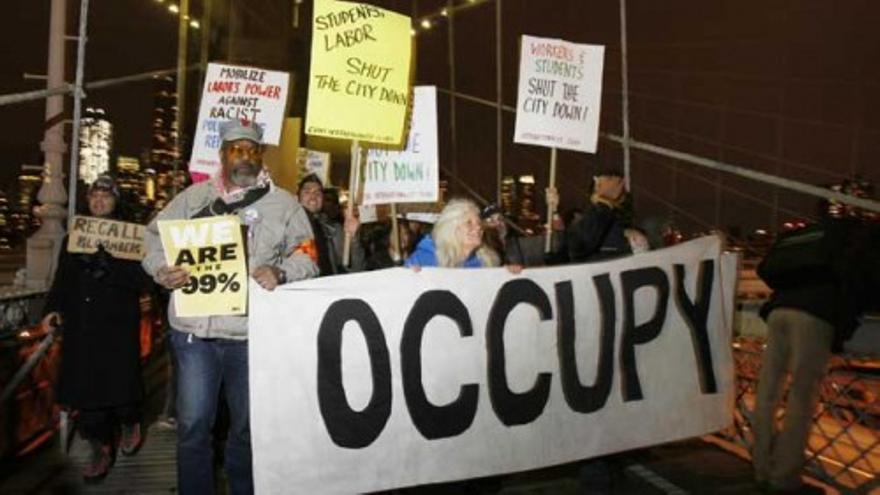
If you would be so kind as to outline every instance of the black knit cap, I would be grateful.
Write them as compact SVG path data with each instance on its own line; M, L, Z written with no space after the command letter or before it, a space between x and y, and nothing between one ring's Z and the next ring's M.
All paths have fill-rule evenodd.
M109 175L103 174L98 176L88 189L88 193L95 191L104 191L110 193L117 198L119 198L120 194L117 186L114 180Z
M485 220L489 218L496 213L501 214L502 212L498 205L491 203L487 204L482 210L480 214L480 219Z

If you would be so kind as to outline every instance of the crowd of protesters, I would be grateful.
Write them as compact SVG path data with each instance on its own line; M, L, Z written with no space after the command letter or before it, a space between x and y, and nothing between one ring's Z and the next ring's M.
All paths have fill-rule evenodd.
M304 278L405 266L418 272L422 267L477 268L504 266L514 274L529 266L601 261L643 252L650 248L646 234L631 223L624 178L616 170L602 170L594 177L587 210L569 209L546 228L553 232L552 250L546 254L542 237L520 237L515 225L495 204L480 209L471 199L453 199L446 204L433 226L404 218L362 225L353 210L341 210L336 193L313 174L300 179L296 197L275 185L262 163L262 130L252 123L231 121L221 126L221 171L214 179L190 186L170 202L149 224L145 238L146 257L141 264L116 258L102 248L93 254L73 254L61 250L56 276L49 295L44 324L65 326L57 401L79 411L80 430L91 446L92 457L82 473L87 481L98 481L108 474L117 451L125 455L135 455L143 440L141 406L144 395L140 377L139 330L139 297L152 280L172 296L168 305L169 339L174 362L173 394L164 420L177 430L178 491L184 494L214 494L215 434L225 438L224 460L230 494L253 493L249 423L248 316L185 318L175 315L173 293L188 282L188 272L180 266L168 266L159 237L157 221L237 214L247 232L247 261L252 279L266 290ZM815 390L833 344L850 331L866 304L851 304L844 309L833 305L854 301L853 294L868 287L863 278L838 284L827 279L778 288L768 306L770 343L758 395L756 471L759 481L787 489L798 486L806 431L815 401ZM111 178L103 175L91 185L87 197L90 216L113 218L119 206L119 192ZM837 269L852 279L866 266L877 267L868 247L877 235L846 233L849 263ZM774 434L773 416L786 363L795 363L795 392L789 399L799 413L787 416L785 431ZM547 204L555 210L560 201L555 188L546 189ZM229 411L221 433L216 431L215 423L219 410Z

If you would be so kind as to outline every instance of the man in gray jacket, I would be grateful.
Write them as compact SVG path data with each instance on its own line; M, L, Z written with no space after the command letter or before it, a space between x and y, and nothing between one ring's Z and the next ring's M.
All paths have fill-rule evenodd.
M229 121L220 126L222 171L212 180L193 185L174 198L148 227L145 235L146 253L143 266L159 285L173 291L169 307L169 320L173 328L170 341L177 358L178 470L178 492L184 494L214 494L213 471L212 430L217 410L219 393L222 384L230 414L230 424L224 461L231 494L253 493L249 424L248 339L248 317L244 316L180 317L175 314L176 290L187 284L190 277L184 266L167 266L156 223L161 220L193 219L218 215L237 215L246 229L246 247L248 266L252 280L268 291L285 282L317 276L313 234L304 210L292 195L274 185L262 164L262 130L253 122Z

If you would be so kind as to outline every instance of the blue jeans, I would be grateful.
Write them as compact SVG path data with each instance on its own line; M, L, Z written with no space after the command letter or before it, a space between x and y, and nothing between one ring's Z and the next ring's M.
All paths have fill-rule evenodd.
M178 387L177 401L178 471L178 492L183 495L211 495L215 493L214 484L212 431L217 412L220 389L222 383L230 415L230 424L225 453L225 465L229 486L229 494L253 494L249 419L248 342L222 339L201 339L193 335L174 330L171 335L171 341L179 368L177 373Z

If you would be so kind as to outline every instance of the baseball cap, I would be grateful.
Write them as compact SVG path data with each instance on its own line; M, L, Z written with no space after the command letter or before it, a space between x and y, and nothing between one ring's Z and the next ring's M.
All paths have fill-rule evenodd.
M220 136L223 142L234 141L244 139L252 141L258 144L262 144L263 130L256 122L245 120L232 120L221 123L219 129Z

